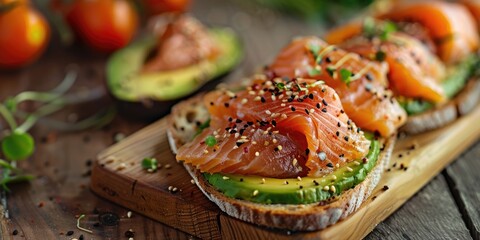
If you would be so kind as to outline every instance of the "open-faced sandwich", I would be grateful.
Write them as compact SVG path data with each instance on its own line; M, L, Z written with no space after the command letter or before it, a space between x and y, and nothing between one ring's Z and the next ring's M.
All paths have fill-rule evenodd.
M242 55L241 44L232 30L223 28L207 28L194 18L187 15L172 14L158 17L152 20L152 29L143 37L125 48L118 51L108 61L106 74L108 87L113 96L117 99L123 109L131 110L139 118L154 119L168 112L173 103L193 93L206 83L228 72L238 63Z
M392 10L373 19L367 19L362 22L354 22L333 30L326 37L327 41L349 51L357 53L368 59L380 62L385 62L389 65L388 80L396 98L407 112L409 116L408 120L402 130L408 133L418 133L444 126L472 110L480 98L480 82L477 78L475 70L479 63L480 59L476 51L479 45L477 26L474 18L465 7L460 4L440 1L410 1L406 3L395 4Z
M385 166L387 166L395 137L384 138L360 129L345 109L337 92L322 81L305 78L294 78L257 75L244 86L217 90L185 101L175 106L169 119L170 125L168 133L172 149L207 197L229 215L253 223L270 227L294 230L315 230L324 228L346 217L357 209L370 194L378 182ZM381 114L392 115L397 123L398 109L387 103ZM379 131L395 131L382 121L378 123L382 127L374 127L376 119L363 120L372 123L372 129ZM365 74L353 85L365 84ZM366 102L374 107L379 107L375 99Z

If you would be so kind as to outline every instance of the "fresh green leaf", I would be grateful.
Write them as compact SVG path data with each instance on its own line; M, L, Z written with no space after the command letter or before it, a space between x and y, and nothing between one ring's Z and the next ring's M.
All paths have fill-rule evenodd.
M277 83L276 86L279 90L281 90L285 89L285 87L284 83L280 82L281 83Z
M2 142L2 150L6 158L13 161L20 160L24 160L32 155L35 147L33 137L28 133L14 131L12 134L5 136Z
M218 142L217 141L214 136L208 136L207 138L206 136L205 142L207 146L211 147L216 146L214 145Z
M142 162L142 167L149 172L155 172L157 170L158 166L158 162L156 158L151 158L151 157L149 158L144 158Z
M310 68L308 71L309 76L312 77L317 76L321 74L321 70L316 68L315 66L314 68Z
M380 50L376 52L375 56L375 60L380 61L378 62L382 62L385 61L386 57L386 53L383 51Z
M208 120L201 124L198 128L197 132L195 136L201 133L202 131L210 126L210 119L208 119Z
M351 81L352 73L350 70L343 68L339 71L341 81L347 84L347 86L349 85Z
M397 31L397 27L393 22L387 21L383 23L382 27L381 32L379 35L380 39L383 41L389 40L388 39L391 33L393 33Z

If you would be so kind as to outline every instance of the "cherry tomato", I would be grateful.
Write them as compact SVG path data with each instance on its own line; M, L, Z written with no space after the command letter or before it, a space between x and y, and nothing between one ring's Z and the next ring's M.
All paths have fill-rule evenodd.
M125 46L131 41L135 34L138 26L138 16L132 5L127 0L76 0L67 8L66 13L67 20L80 38L90 46L97 50L104 52L111 52Z
M167 12L185 12L189 6L191 2L191 0L143 0L146 10L152 15L154 15Z
M50 37L50 29L44 17L38 12L29 6L27 1L19 1L13 8L0 13L0 67L5 68L18 68L34 61L43 53ZM8 0L0 1L0 4L7 4L14 1Z

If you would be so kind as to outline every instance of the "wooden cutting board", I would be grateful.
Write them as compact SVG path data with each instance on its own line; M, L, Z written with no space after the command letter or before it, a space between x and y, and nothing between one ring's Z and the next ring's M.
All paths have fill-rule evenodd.
M480 105L473 112L445 128L424 134L400 139L397 143L391 161L390 169L385 172L379 184L370 197L358 211L345 220L324 230L315 232L293 232L263 228L229 217L205 197L197 187L191 183L191 177L175 159L170 150L166 135L166 120L162 119L130 136L99 154L97 163L93 169L91 179L91 189L99 195L131 210L150 217L175 228L204 239L244 239L247 235L249 239L285 239L293 237L297 239L359 239L367 235L379 223L390 215L448 164L480 137ZM162 165L161 169L154 173L148 173L141 168L141 160L146 157L156 157ZM388 190L383 190L384 186L388 186Z

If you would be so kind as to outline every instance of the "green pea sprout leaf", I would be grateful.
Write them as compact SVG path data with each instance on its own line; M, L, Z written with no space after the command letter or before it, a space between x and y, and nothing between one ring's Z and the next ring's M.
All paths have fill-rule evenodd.
M2 150L6 158L13 161L23 160L31 156L34 150L35 146L33 137L28 133L24 133L16 131L11 134L6 136L2 141L1 146L2 144Z

